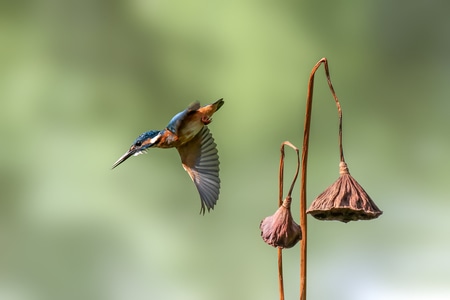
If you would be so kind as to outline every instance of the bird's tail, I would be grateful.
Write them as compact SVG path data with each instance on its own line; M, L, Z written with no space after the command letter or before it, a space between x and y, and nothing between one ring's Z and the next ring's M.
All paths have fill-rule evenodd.
M212 116L224 103L223 99L220 99L215 102L211 104L203 106L197 110L203 115L208 117L208 118L212 117Z
M215 108L215 111L219 110L219 109L223 106L224 102L223 98L222 98L218 100L212 104Z

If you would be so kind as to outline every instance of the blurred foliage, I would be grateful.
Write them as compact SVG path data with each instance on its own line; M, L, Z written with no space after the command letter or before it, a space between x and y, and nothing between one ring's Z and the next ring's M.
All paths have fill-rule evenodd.
M329 59L331 76L344 111L344 148L350 171L385 213L376 221L345 224L310 220L308 297L312 299L448 299L450 274L447 211L450 207L448 199L449 106L449 3L445 1L283 1L104 1L21 0L0 2L0 132L2 143L0 151L0 299L273 299L277 297L276 251L262 243L258 227L260 220L274 212L277 202L278 148L284 139L300 146L307 81L311 68L323 56ZM222 97L226 102L210 126L219 148L222 185L221 197L215 211L204 217L197 215L200 205L197 191L182 168L176 150L155 150L127 162L111 172L110 166L142 131L163 128L173 115L195 100L208 104ZM317 74L313 113L308 184L309 202L338 177L337 114L322 71ZM284 251L286 299L298 298L299 252L295 250ZM286 174L295 170L294 156L287 155Z

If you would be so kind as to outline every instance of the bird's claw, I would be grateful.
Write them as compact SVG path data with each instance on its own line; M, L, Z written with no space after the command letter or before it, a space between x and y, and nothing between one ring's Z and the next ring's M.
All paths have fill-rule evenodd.
M201 119L202 123L205 125L206 125L210 124L212 120L211 118L207 116L203 116Z

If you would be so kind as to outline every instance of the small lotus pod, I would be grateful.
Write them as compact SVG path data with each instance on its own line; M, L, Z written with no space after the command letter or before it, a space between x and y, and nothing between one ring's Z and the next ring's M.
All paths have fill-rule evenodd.
M375 219L383 213L376 205L365 191L359 184L350 174L347 165L344 161L341 161L340 166L340 177L329 187L313 201L307 213L320 220L338 220L346 223L350 221L365 220Z
M272 216L267 217L261 221L260 225L261 235L264 242L274 247L283 248L290 248L296 245L298 241L302 239L302 234L301 227L293 220L290 208L292 198L288 195L283 201L282 205L278 209Z

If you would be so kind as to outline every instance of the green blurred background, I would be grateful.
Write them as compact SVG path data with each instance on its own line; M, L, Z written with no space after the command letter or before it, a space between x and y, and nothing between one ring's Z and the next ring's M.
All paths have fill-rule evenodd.
M308 299L450 299L449 174L450 130L450 76L449 1L201 1L90 0L72 1L43 0L39 1L2 1L0 5L0 162L0 299L12 300L45 299L278 299L276 250L261 242L258 222L275 211L277 203L277 179L280 143L286 139L300 146L307 81L312 67L322 56L329 59L331 76L344 111L344 149L350 171L385 213L377 220L348 223L321 222L309 217ZM157 150L130 160L111 172L110 167L142 131L163 128L173 115L197 99L204 105L223 97L226 101L210 126L220 151L222 188L220 200L212 213L199 217L200 199L175 150ZM337 114L322 68L316 76L308 180L308 203L338 177ZM284 252L286 299L299 299L299 245ZM294 168L294 152L287 152L286 178L290 181ZM298 220L298 202L293 201L294 217ZM298 187L293 198L298 199Z

